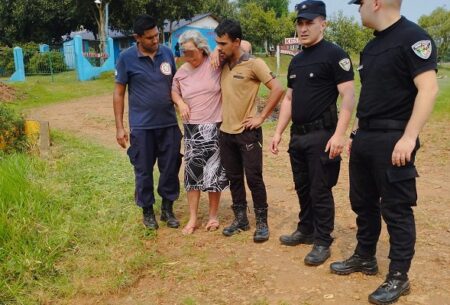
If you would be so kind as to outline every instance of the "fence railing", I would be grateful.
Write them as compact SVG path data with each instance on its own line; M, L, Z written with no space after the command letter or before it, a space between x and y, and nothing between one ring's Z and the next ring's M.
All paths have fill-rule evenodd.
M55 74L75 69L78 80L83 81L92 79L104 72L114 70L115 66L114 61L114 50L112 37L105 42L97 41L83 41L80 35L76 35L73 40L57 46L40 45L39 49L32 47L23 48L17 47L13 48L14 68L9 81L25 81L26 76L35 75L51 75L52 82Z

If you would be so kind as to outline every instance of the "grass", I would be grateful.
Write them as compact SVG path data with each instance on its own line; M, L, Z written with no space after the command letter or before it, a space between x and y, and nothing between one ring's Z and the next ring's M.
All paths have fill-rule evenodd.
M436 102L433 113L433 117L439 118L440 119L444 119L448 120L450 115L450 64L440 65L438 74L440 78L438 80L439 85L440 89Z
M89 96L95 96L110 93L112 94L114 86L113 72L104 73L97 79L90 81L81 82L77 80L75 71L55 74L53 83L51 76L30 76L26 78L26 82L20 83L8 83L13 87L19 91L18 98L13 104L16 109L20 110L28 108L37 107L59 102L62 102L78 98Z
M56 132L53 136L54 142L53 156L50 161L42 161L26 155L1 155L0 166L0 304L39 304L70 297L78 293L97 294L116 290L134 283L142 267L150 264L158 266L163 259L160 255L156 256L151 244L142 245L147 240L153 240L157 234L147 234L140 223L139 209L133 205L133 176L132 169L126 157L117 153Z

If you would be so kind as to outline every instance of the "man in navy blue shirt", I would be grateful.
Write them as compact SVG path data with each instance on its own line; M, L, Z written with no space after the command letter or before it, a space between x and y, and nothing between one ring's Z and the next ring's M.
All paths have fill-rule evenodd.
M153 206L155 199L153 189L153 167L157 161L160 176L157 190L162 199L161 214L161 220L166 221L168 227L176 228L180 225L173 213L173 201L179 197L179 181L178 174L181 161L180 150L181 132L178 126L174 105L171 100L171 89L172 79L176 71L173 55L169 48L159 44L159 31L153 18L147 15L142 15L137 17L134 24L134 34L137 44L124 51L120 56L116 67L115 86L113 102L116 126L116 140L121 147L126 148L128 140L128 135L123 125L124 99L126 88L128 84L129 106L130 146L127 152L134 167L136 184L135 195L136 204L143 208L143 224L150 229L158 229L158 224L154 215Z

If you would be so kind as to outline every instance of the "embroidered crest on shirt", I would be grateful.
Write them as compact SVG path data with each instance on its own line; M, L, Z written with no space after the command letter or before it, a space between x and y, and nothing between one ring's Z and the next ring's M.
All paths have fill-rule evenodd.
M171 75L171 67L169 63L165 62L163 62L162 64L161 62L160 68L161 72L165 75Z
M432 45L430 40L421 40L412 45L412 48L415 54L419 57L423 59L427 59L431 56L432 50Z
M348 71L350 70L351 66L351 62L349 58L345 58L341 60L340 59L339 64L340 66L343 70Z

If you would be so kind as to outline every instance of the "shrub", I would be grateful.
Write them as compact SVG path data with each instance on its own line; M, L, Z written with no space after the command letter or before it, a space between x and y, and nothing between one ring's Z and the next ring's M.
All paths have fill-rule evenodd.
M62 53L58 51L51 51L44 53L34 53L31 57L28 63L26 70L33 74L48 74L52 71L54 73L63 72L68 70L64 61L64 57Z
M26 151L28 147L24 129L25 123L24 118L20 115L15 112L4 104L0 103L0 150L6 153L18 152L22 152Z

